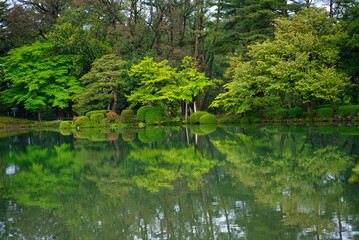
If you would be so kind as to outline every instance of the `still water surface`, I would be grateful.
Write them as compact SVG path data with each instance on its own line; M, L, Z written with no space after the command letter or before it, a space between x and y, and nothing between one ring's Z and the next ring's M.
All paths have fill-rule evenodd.
M101 130L77 132L73 134L62 132L35 131L0 139L1 174L0 179L0 239L255 239L359 239L359 183L350 183L354 176L353 170L359 163L359 129L354 126L290 126L237 126L220 128L196 126L189 128L168 128L150 127L142 129L125 129L115 132L108 132Z

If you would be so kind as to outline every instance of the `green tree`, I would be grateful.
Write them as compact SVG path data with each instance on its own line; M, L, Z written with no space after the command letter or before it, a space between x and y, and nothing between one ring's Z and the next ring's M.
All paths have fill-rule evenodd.
M329 102L339 101L344 87L348 85L348 78L336 69L335 65L338 60L338 41L341 27L336 25L333 19L327 18L327 13L323 10L315 8L308 8L288 19L275 20L275 38L272 42L268 40L263 43L249 46L248 61L236 58L231 61L231 67L228 71L229 75L233 77L233 81L226 85L227 92L218 96L212 106L218 106L222 104L227 108L233 108L237 113L257 107L263 107L264 103L270 102L280 96L284 107L295 105L297 97L307 106L307 110L311 115L313 101L318 100Z
M83 76L80 81L85 88L83 91L78 92L76 98L75 97L76 104L74 107L79 114L83 114L90 110L95 110L109 108L112 103L112 111L116 111L117 107L118 99L118 92L122 87L125 83L122 78L125 73L124 66L125 62L119 57L113 54L109 54L95 60L92 65L91 71Z
M10 51L9 56L1 58L2 67L6 70L4 80L7 85L7 89L3 90L1 94L2 100L7 103L19 104L23 103L26 110L38 110L38 120L41 121L41 107L46 106L58 107L61 109L67 107L72 100L75 93L81 89L77 77L77 70L74 64L76 56L72 55L53 55L53 44L45 42L37 42L32 45L14 49Z

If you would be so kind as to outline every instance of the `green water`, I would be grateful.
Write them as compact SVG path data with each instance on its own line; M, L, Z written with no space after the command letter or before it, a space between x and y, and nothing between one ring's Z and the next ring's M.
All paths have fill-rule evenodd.
M56 132L36 131L0 139L1 172L0 177L0 239L207 239L359 239L359 183L350 183L355 176L353 169L359 165L359 129L355 126L322 126L316 127L282 126L210 127L197 126L189 128L167 128L123 129L117 132L107 132L102 130L60 134Z

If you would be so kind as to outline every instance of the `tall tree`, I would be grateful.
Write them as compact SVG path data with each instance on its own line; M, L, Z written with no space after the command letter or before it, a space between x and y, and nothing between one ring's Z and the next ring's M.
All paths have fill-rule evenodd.
M2 67L6 70L4 80L7 84L7 88L1 94L1 98L8 103L18 104L23 103L26 110L38 110L38 120L41 121L41 108L45 106L57 107L62 109L68 106L76 92L81 88L77 79L77 70L74 64L76 56L72 55L54 55L53 51L53 45L50 43L37 42L29 46L25 46L11 50L8 57L1 58Z
M76 103L74 107L76 112L81 115L90 110L97 110L106 108L111 109L115 112L117 108L118 98L119 93L118 92L125 83L122 77L125 71L124 68L125 61L124 61L119 57L113 54L109 54L95 60L92 65L91 71L84 75L81 79L81 84L86 88L82 91L78 92L75 101ZM112 107L110 106L112 103Z

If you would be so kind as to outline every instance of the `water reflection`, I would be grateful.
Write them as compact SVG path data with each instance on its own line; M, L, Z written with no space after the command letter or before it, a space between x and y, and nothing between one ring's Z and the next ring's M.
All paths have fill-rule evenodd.
M359 146L357 128L329 126L310 127L288 126L252 126L219 128L214 126L185 128L167 128L151 127L140 129L122 129L118 131L89 130L70 133L33 132L0 139L1 174L0 183L1 198L0 229L0 238L88 239L297 239L359 239L359 184L350 184L349 180L355 173L352 169L358 164ZM13 174L6 173L15 166L18 170Z

